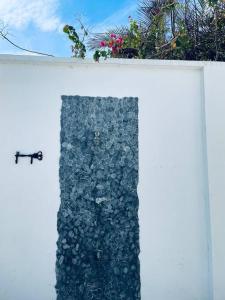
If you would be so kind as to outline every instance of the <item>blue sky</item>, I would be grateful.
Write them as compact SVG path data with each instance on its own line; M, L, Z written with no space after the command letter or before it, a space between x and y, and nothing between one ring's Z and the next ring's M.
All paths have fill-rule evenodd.
M78 25L75 21L77 17L81 18L86 25L90 27L93 32L103 32L107 27L111 27L115 25L124 24L128 24L128 16L135 16L137 5L137 0L61 0L0 0L0 18L7 27L9 33L8 37L17 44L29 49L53 54L54 56L65 57L71 56L70 47L70 43L62 32L62 28L64 24ZM10 45L5 41L0 38L0 53L21 54L26 54Z

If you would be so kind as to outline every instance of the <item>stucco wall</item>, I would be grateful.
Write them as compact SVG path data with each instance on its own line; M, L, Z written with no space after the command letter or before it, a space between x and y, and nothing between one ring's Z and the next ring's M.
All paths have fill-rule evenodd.
M37 57L18 57L1 55L0 63L0 200L0 300L55 300L55 256L57 235L56 220L60 199L58 170L59 166L59 142L61 95L114 96L118 97L131 96L139 98L139 182L138 189L140 205L139 214L140 223L142 299L167 300L213 299L220 300L225 299L225 288L222 282L225 270L224 211L224 203L223 178L225 178L224 152L225 142L225 125L223 116L225 112L223 79L225 74L225 63L200 63L124 60L109 61L98 64L91 61L75 61L71 59L48 59ZM13 157L16 151L32 152L42 150L44 154L44 160L30 165L28 160L22 158L16 166Z

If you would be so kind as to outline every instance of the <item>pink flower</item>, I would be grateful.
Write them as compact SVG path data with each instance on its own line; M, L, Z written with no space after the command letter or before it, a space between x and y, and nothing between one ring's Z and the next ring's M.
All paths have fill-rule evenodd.
M116 41L118 44L122 44L123 43L123 39L120 37L121 38L117 38Z
M111 35L110 33L110 38L116 38L116 34L112 33Z
M101 47L105 47L106 45L106 41L101 41L100 44Z

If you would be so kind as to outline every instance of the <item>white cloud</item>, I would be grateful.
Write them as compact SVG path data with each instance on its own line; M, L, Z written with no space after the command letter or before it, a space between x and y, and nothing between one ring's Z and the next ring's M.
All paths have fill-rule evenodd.
M137 5L135 0L135 4L134 2L131 2L130 4L123 8L117 11L111 15L101 22L93 26L94 31L98 33L104 33L107 29L114 28L116 26L128 24L128 17L133 15L136 11L137 9Z
M23 28L27 26L31 23L37 26L40 30L45 31L52 31L58 29L61 25L60 19L57 15L58 4L59 6L58 0L0 0L0 19L4 21L4 23L11 27L19 29Z

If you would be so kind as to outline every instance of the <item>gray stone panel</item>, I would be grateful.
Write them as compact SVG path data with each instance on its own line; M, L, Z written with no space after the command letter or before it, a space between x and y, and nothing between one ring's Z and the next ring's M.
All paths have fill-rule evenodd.
M61 199L57 225L59 236L57 243L57 251L56 274L57 279L56 288L58 300L140 300L139 240L138 207L137 185L138 181L138 98L127 98L66 96L62 96L61 125L61 136L60 177Z

